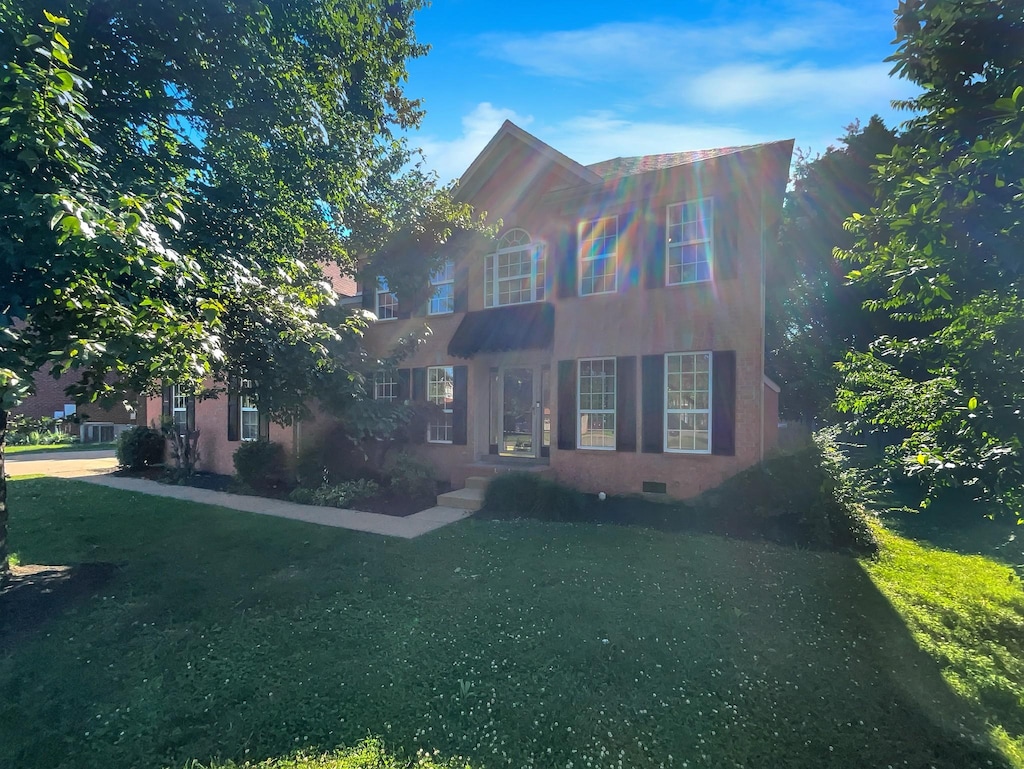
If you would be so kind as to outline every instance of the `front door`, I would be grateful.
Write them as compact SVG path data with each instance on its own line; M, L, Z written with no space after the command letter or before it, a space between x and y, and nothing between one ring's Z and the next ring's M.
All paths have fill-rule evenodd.
M534 391L534 373L532 368L503 368L502 373L502 438L499 448L499 454L507 456L536 457L537 453L535 396Z

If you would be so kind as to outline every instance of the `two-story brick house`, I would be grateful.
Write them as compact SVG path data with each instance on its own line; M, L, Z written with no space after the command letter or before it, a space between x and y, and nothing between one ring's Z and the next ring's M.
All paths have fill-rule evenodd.
M452 261L433 276L430 299L411 309L381 283L363 286L361 302L379 318L365 335L369 350L383 356L405 334L426 322L433 333L395 373L380 373L374 383L374 397L431 401L441 407L415 450L457 488L466 477L509 467L543 467L549 475L584 490L617 493L660 491L679 498L694 495L761 459L776 439L778 389L764 374L764 269L779 221L793 142L615 159L584 167L507 121L462 176L457 195L501 225L497 239ZM217 423L204 428L238 437L241 416L225 415L201 403ZM294 447L307 427L271 428L269 436ZM229 471L230 459L217 444L211 470Z

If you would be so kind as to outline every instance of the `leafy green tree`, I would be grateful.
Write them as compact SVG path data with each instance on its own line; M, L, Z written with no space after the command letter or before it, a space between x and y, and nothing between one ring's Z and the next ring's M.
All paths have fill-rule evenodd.
M865 350L890 320L865 310L862 305L868 294L864 287L853 286L844 278L848 269L833 255L836 247L850 247L853 237L843 229L844 221L853 213L868 210L875 200L871 181L871 167L879 154L891 151L896 142L895 133L876 115L865 126L851 125L838 145L813 158L801 158L796 162L793 186L786 197L777 258L768 263L766 309L766 342L771 370L783 386L780 407L783 416L800 419L828 418L835 415L833 404L839 377L833 366L851 349Z
M1021 295L1024 255L1024 4L1018 0L912 0L899 6L894 71L921 86L922 94L904 105L915 113L905 126L905 139L881 161L874 175L877 204L847 223L855 243L839 255L853 263L852 279L874 292L866 307L906 325L908 330L876 338L869 351L850 354L843 363L838 406L870 426L903 429L909 436L895 452L908 471L924 480L931 495L950 486L970 488L979 499L1019 511L1022 502L1024 410L1024 300Z
M306 398L326 377L346 378L363 356L355 341L366 321L357 313L330 312L334 296L321 268L329 263L353 275L395 238L412 238L422 247L413 270L428 270L442 243L473 223L470 210L419 168L400 134L421 120L420 105L404 95L405 61L426 51L413 36L412 16L421 0L276 0L197 4L191 1L65 0L45 9L39 0L0 0L0 228L0 414L31 393L32 374L40 368L77 375L68 395L79 402L123 397L127 388L142 393L168 380L197 389L240 375L253 382L261 410L284 422L304 414ZM6 569L6 506L0 514L0 561ZM383 269L402 275L401 260L381 257Z

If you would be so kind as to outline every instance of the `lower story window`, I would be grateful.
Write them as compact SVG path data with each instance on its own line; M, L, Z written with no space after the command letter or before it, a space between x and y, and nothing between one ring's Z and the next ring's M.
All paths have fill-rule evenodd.
M710 453L711 377L711 352L693 353L670 353L665 356L666 415L664 449L668 452L697 453Z
M453 436L453 409L454 375L452 366L439 366L427 368L427 394L429 402L438 406L441 410L441 414L435 414L428 425L427 441L435 443L451 443Z
M188 396L179 386L175 385L172 389L172 420L176 430L179 435L183 435L187 432L188 422L187 412Z
M398 381L394 372L380 370L374 373L373 388L373 400L389 401L389 402L397 400Z
M616 358L611 358L582 359L578 363L578 449L614 449L616 444Z

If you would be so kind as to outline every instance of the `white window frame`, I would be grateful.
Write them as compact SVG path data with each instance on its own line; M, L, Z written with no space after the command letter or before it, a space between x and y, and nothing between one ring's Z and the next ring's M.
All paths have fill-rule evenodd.
M427 368L427 400L441 407L443 414L443 421L430 421L427 428L427 442L438 444L453 444L453 392L449 394L448 387L454 388L454 366L433 366ZM447 438L436 438L438 428L442 429ZM444 386L444 392L438 393L438 385ZM436 378L436 372L444 372L440 378Z
M665 249L665 283L669 286L708 282L712 281L712 273L714 254L714 212L713 197L707 196L670 204L666 208ZM682 256L686 248L691 246L705 246L707 258L707 277L690 280L682 279L678 281L671 281L672 257L674 253L679 255L678 265L681 277L685 267ZM695 206L703 214L705 205L707 205L703 237L685 238L685 221L682 216L687 206ZM679 242L672 242L671 237L673 211L677 213L680 238Z
M239 395L238 399L239 409L239 440L250 442L259 440L260 425L259 422L259 414L255 399L250 393L253 387L252 381L243 379L239 381ZM246 425L245 416L248 412L256 414L255 431L255 435L248 437L246 435Z
M667 453L698 454L709 455L712 451L713 427L712 423L713 373L713 353L709 351L687 351L681 352L666 353L664 357L664 369L663 392L664 403L663 426L663 450ZM698 356L707 356L708 365L707 408L669 408L669 359L673 357L681 358L685 356L693 357L695 361ZM706 449L669 448L669 414L707 415L707 423L708 445ZM694 388L693 393L700 392ZM696 376L696 364L694 370Z
M182 393L180 386L173 384L171 392L171 416L172 422L178 430L179 434L184 435L188 430L188 418L187 416L189 395ZM178 414L182 415L179 423Z
M485 256L485 283L484 288L486 308L518 305L545 301L546 266L546 257L542 244L533 242L529 232L521 228L511 228L499 238L495 251ZM520 253L528 252L530 262L528 275L522 272L515 276L499 277L499 261L502 256ZM528 298L513 302L500 300L502 284L527 279L530 283Z
M577 363L577 410L576 418L577 448L583 450L593 450L612 451L616 450L617 430L618 426L617 413L617 360L614 356L579 359ZM612 408L591 408L586 409L582 408L583 400L583 363L589 363L600 362L605 365L610 360L612 364L611 389ZM588 445L584 443L583 421L585 416L596 415L606 416L611 414L613 423L610 446ZM606 398L609 394L609 390L604 390L601 394Z
M382 277L378 277L375 295L375 310L378 321L396 320L398 316L398 300L396 295L388 287L386 279ZM388 314L385 318L383 310L387 310Z
M454 285L455 269L453 260L449 259L440 268L432 273L430 277L430 283L432 290L428 306L428 316L450 314L454 312L455 289ZM439 295L442 290L446 291L444 296Z
M577 230L577 288L579 296L590 296L616 293L618 289L617 281L619 265L619 240L618 215L611 215L580 221ZM583 235L586 228L594 229L601 223L612 219L614 223L614 247L610 254L603 252L598 255L589 255L585 254L587 241L593 243L593 239L585 241ZM584 292L583 288L585 277L585 264L605 259L610 259L612 263L612 287L602 291L594 291Z
M374 372L373 379L373 399L378 401L393 402L397 400L398 394L398 378L396 372L381 369Z

